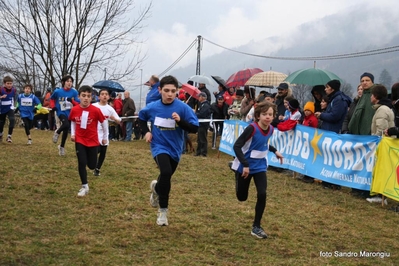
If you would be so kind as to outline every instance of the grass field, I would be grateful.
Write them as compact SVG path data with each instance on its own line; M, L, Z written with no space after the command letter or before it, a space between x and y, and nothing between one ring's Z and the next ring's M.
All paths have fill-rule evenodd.
M51 142L52 132L32 130L33 145L29 146L22 128L15 128L12 145L4 142L0 144L0 265L399 265L399 215L387 210L394 202L385 207L351 196L347 187L339 191L326 190L317 184L307 184L292 178L292 174L287 171L282 173L268 172L268 198L262 225L270 238L263 240L257 239L250 235L256 197L255 186L251 185L248 202L238 202L235 197L234 178L226 164L232 157L210 149L207 158L184 155L172 180L169 210L169 227L156 226L156 210L149 205L150 182L157 177L158 171L150 153L148 144L142 140L129 143L112 141L100 177L94 177L89 170L90 194L82 199L76 196L80 186L74 144L68 140L65 157L58 156L57 145ZM383 258L363 255L377 255L369 252L382 252Z

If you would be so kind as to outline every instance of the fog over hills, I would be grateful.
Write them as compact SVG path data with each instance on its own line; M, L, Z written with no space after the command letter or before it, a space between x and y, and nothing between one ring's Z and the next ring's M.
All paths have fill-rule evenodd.
M267 56L295 57L304 56L322 56L353 53L399 45L399 27L391 10L383 9L373 9L366 6L356 9L329 16L313 22L301 25L296 31L289 36L276 37L268 38L258 42L249 40L248 45L232 48L238 51ZM212 56L206 56L206 48L213 45L204 39L201 60L201 74L209 75L218 75L225 79L238 70L246 68L258 67L266 71L270 69L288 74L300 69L313 67L314 61L279 60L259 58L224 50L220 53ZM383 69L387 70L392 77L393 82L399 82L399 50L397 52L335 60L318 60L315 67L332 71L355 88L359 82L360 75L366 71L374 74L376 83L378 83L379 77ZM196 62L193 62L190 66L173 69L169 74L176 76L180 82L185 83L189 77L195 74ZM210 89L215 90L215 86Z

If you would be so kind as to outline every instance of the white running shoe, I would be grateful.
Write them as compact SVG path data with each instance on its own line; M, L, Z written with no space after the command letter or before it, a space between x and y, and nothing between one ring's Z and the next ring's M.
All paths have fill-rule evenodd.
M155 189L156 183L157 185L157 180L153 180L150 185L151 193L150 198L150 202L151 206L155 208L159 207L159 196L156 192Z
M367 198L366 200L371 203L382 203L382 198L379 196L375 196L373 197ZM386 197L384 200L384 205L387 205L388 203Z
M27 143L27 145L31 145L32 144L32 140L30 138Z
M89 187L87 184L87 187L83 187L82 185L82 187L79 191L77 195L78 197L82 197L87 195L89 192Z
M161 208L158 210L157 219L157 224L160 226L167 226L168 224L167 214L168 210L167 208Z
M65 148L60 146L61 145L58 145L59 155L61 156L65 156Z
M52 139L53 143L57 143L59 137L59 133L58 135L56 131L55 131L53 136Z

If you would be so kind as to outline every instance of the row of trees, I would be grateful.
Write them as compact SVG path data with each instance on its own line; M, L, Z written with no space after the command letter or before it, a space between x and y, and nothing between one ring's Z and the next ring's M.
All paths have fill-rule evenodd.
M16 87L28 83L32 84L36 89L44 92L47 87L55 88L64 74L71 74L75 81L75 87L79 87L85 79L96 73L101 72L106 68L108 72L108 79L122 80L132 76L136 70L140 68L145 56L141 53L139 36L143 28L143 24L150 14L152 3L142 7L136 7L133 0L7 0L0 0L0 54L2 58L0 65L0 72L12 74L15 79Z

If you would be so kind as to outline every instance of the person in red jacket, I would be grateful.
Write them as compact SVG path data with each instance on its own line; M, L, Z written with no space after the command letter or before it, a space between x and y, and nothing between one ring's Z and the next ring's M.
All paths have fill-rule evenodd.
M288 119L284 121L279 123L277 126L278 130L283 131L287 131L295 128L295 127L298 123L300 120L302 116L301 112L299 110L299 103L297 99L292 99L288 102L288 106L290 113L289 117Z
M318 123L318 119L316 118L314 114L315 110L315 106L314 102L307 102L304 107L304 113L305 117L303 121L302 125L311 127L316 128L317 128Z
M305 117L303 122L302 125L311 127L316 128L318 127L318 120L314 114L315 110L315 103L313 102L307 102L304 107L304 113ZM304 175L302 179L303 182L308 183L312 183L314 182L314 178L306 175Z

